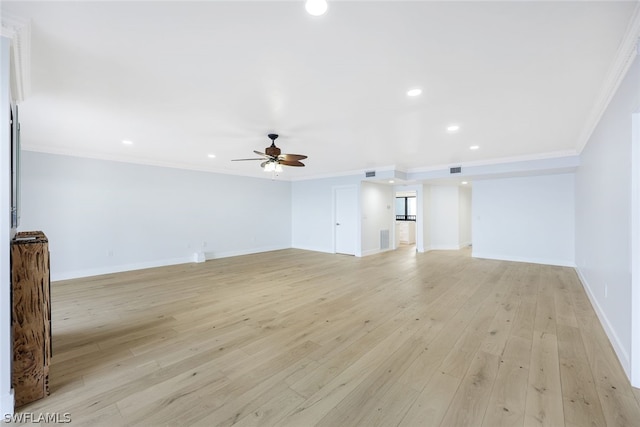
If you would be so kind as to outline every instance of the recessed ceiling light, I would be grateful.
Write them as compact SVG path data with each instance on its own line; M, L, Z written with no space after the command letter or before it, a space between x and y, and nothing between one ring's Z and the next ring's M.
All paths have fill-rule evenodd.
M327 11L328 5L326 0L307 0L305 4L305 8L310 15L317 16L321 16Z
M388 182L392 184L396 181L393 180L389 180Z
M208 158L214 158L217 156L214 154L208 154Z
M134 143L130 140L122 140L122 144L127 145L131 145Z
M421 95L422 91L422 90L418 88L415 88L408 91L407 90L407 95L411 97L415 97Z
M473 145L468 148L471 150L475 150L479 149L479 146L477 145Z
M459 130L460 128L460 126L458 125L450 125L447 127L447 131L450 132L455 132Z
M462 185L466 185L469 183L466 181L462 181L461 183Z

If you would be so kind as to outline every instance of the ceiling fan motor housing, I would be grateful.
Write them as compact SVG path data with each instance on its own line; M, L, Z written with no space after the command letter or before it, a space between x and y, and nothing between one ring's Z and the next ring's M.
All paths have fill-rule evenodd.
M280 155L282 150L274 145L270 145L272 146L266 148L265 150L265 154L272 157L276 157Z

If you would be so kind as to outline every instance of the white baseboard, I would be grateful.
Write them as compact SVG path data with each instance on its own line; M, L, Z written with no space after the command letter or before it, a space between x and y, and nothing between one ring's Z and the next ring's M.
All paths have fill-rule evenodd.
M108 266L91 269L78 270L67 272L51 272L51 281L56 281L87 277L108 274L159 267L173 265L191 263L195 261L193 255L184 257L146 262L126 264L122 265ZM234 251L220 252L209 252L205 253L206 260L245 255L256 253L285 249L289 248L289 246L275 246L271 247L265 247Z
M109 266L65 272L51 272L51 281L55 281L102 275L128 271L139 270L164 266L188 263L193 262L193 256L188 256L186 257L161 260L137 263Z
M631 379L631 366L629 354L621 344L621 342L604 311L599 304L592 291L588 282L579 269L575 268L577 274L602 326L628 378Z
M489 259L506 261L521 262L537 264L551 265L555 266L572 267L576 267L574 260L563 260L547 258L523 257L506 255L496 254L483 253L472 251L472 257L475 258Z
M239 256L273 251L287 249L291 246L268 246L270 247L265 247L246 249L233 251L217 252L206 252L205 255L206 259L209 260Z
M5 394L0 395L0 419L4 420L8 416L12 416L14 413L14 393L12 388L8 393L3 393Z

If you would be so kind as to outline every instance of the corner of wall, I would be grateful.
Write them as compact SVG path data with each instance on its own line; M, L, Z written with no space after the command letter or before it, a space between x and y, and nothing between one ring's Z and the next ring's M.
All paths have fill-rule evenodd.
M575 270L581 283L598 318L605 331L627 377L631 379L631 366L629 354L624 348L621 341L602 308L593 294L588 282L582 273L579 268L575 267Z

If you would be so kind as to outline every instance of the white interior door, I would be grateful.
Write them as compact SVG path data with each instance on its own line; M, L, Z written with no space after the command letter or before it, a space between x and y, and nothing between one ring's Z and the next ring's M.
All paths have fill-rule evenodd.
M335 252L343 254L355 255L356 251L357 235L358 194L357 187L338 187L334 189L335 223Z

